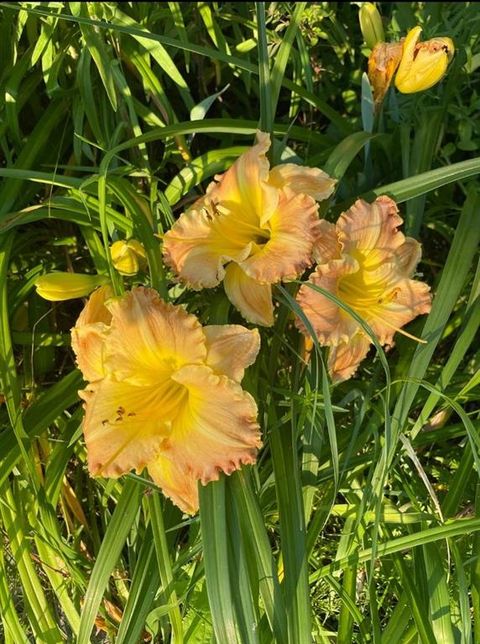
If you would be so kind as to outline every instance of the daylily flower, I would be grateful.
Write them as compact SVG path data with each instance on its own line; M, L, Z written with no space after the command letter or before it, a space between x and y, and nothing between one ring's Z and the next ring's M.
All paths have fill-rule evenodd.
M395 202L386 196L381 196L372 204L359 200L346 212L341 215L336 225L323 221L319 225L319 242L316 246L318 266L309 279L309 283L328 291L344 302L366 322L382 345L392 345L395 332L414 337L400 329L417 316L430 311L431 305L430 289L427 284L411 279L421 256L421 245L412 238L405 237L398 229L402 222ZM299 290L297 299L322 345L329 346L329 370L334 381L344 380L352 376L369 350L371 339L361 326L350 314L324 295L305 284ZM308 331L299 318L296 325L308 336Z
M110 252L113 265L120 274L127 276L133 276L141 270L145 269L147 264L145 249L140 242L134 239L127 240L119 240L113 243L110 248Z
M418 26L409 31L404 43L402 56L395 80L395 84L398 90L403 93L412 93L429 89L443 78L454 52L454 45L452 40L446 37L434 38L424 42L419 42L420 35L423 30Z
M80 394L85 403L83 427L87 449L89 473L94 476L117 477L133 469L140 473L145 468L167 496L185 512L194 513L198 508L197 482L204 484L217 479L220 472L231 473L246 464L255 462L257 450L261 445L255 400L239 386L246 367L253 363L259 350L259 333L237 325L202 327L197 318L178 306L165 303L153 289L138 287L120 297L112 297L109 290L104 287L93 293L72 331L72 343L79 367L89 384Z
M88 295L99 286L108 282L108 277L101 275L94 275L64 272L55 272L42 275L36 279L35 285L38 295L49 301L63 301L83 297Z
M445 37L434 38L424 42L418 42L422 31L421 26L416 26L408 32L407 36L398 42L390 43L378 42L373 49L368 61L368 76L373 89L374 101L377 109L381 104L395 74L395 85L401 93L412 93L429 89L442 79L454 54L454 45L452 39Z
M269 134L257 132L257 143L239 158L225 174L217 176L209 186L206 195L197 201L174 225L165 235L163 249L165 261L187 285L196 290L215 287L223 280L226 293L232 303L246 319L254 323L268 326L273 324L272 284L297 277L310 265L316 225L318 221L316 201L324 200L332 193L335 181L321 170L288 163L270 169L266 154L270 146Z

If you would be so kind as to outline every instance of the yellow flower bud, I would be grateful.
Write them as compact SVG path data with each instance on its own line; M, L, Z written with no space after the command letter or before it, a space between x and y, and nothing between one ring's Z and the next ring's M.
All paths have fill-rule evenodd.
M372 50L378 42L383 42L385 38L381 16L375 5L369 2L366 2L361 5L359 12L359 19L361 31L367 46Z
M448 65L454 53L454 45L451 39L446 37L436 38L423 42L418 42L422 29L418 26L409 31L404 43L402 56L394 84L401 93L412 93L428 89L435 85L444 76Z
M134 239L114 242L110 248L111 257L114 266L119 273L126 276L131 276L136 274L140 270L145 269L147 264L145 251L141 243Z
M395 43L388 43L380 42L374 47L368 60L368 75L370 83L373 89L375 107L378 108L383 101L385 95L390 85L396 70L401 60L403 47L402 41Z
M108 277L101 275L92 275L64 272L55 272L43 275L38 278L35 283L38 294L45 299L51 301L61 301L83 297L88 295L96 288L109 282Z

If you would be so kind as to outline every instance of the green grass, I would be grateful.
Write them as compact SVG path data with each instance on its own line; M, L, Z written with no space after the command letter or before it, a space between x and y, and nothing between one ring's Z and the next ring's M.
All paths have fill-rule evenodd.
M363 75L367 62L355 3L16 3L0 5L0 140L3 157L0 172L0 520L3 551L0 555L0 637L6 644L75 642L278 643L330 642L469 643L480 641L480 448L478 327L480 318L480 236L479 13L474 3L380 3L387 39L398 39L417 23L423 25L424 37L450 36L457 50L444 81L427 92L405 96L391 90L380 117L373 122ZM163 265L159 237L217 174L252 144L257 127L273 134L272 162L287 160L323 168L339 181L335 193L320 213L331 222L357 198L387 194L400 203L406 231L423 242L422 278L433 287L433 310L408 326L426 345L399 336L392 350L373 349L354 378L332 387L325 369L324 350L317 346L307 368L301 359L301 340L293 324L295 283L275 288L276 324L261 331L263 349L243 382L258 402L263 444L257 463L200 489L200 515L186 518L144 477L131 474L115 480L89 478L81 429L82 411L77 392L83 385L69 345L69 333L83 305L80 300L46 303L35 292L34 281L43 272L71 270L109 275L119 289L141 281L196 314L203 323L244 323L220 289L196 293L176 284ZM111 240L128 236L140 239L147 252L149 273L122 284L107 253Z

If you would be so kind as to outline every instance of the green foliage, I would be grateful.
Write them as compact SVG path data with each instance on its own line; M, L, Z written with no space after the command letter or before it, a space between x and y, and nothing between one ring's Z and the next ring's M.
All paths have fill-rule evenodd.
M480 289L479 238L479 11L475 3L379 3L388 40L398 39L419 23L426 37L452 37L457 53L443 82L425 93L406 96L390 90L381 113L367 132L362 119L362 73L367 69L356 3L5 2L0 7L0 141L3 154L0 190L0 523L4 549L0 556L0 636L6 643L53 642L291 643L318 642L471 642L480 638L479 352ZM204 190L212 176L225 170L251 143L257 126L274 134L273 159L322 167L339 181L335 195L320 213L331 221L360 195L369 198L386 193L401 203L407 232L423 242L422 278L433 286L434 304L429 317L413 322L408 330L428 341L420 346L401 336L385 355L378 346L353 379L333 387L327 377L322 349L316 346L309 364L303 360L303 342L293 324L295 283L276 290L277 316L273 329L262 330L262 351L244 382L259 404L264 446L257 463L201 489L201 516L186 519L146 478L132 474L115 481L88 477L77 390L83 386L69 346L69 331L82 307L81 301L45 305L34 292L35 278L52 270L109 274L120 289L124 286L107 253L110 241L135 236L146 248L150 274L124 281L126 286L147 279L165 297L184 304L204 322L244 323L220 290L196 293L177 284L163 266L159 237Z

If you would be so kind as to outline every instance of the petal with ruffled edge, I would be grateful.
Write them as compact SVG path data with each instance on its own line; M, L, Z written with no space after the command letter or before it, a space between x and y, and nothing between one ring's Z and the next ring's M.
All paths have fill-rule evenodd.
M207 353L206 364L212 368L214 372L220 375L224 374L237 382L241 382L246 368L255 362L260 346L260 335L257 329L250 330L240 325L210 325L203 328L206 339Z
M273 326L273 307L271 285L261 283L248 276L239 265L232 263L226 269L224 284L225 291L230 301L240 312L245 319L255 324L259 324L263 326Z
M399 274L405 277L409 277L413 275L415 269L421 258L422 251L421 250L421 244L413 238L407 237L404 242L395 252L395 258Z
M252 396L243 390L239 384L224 376L218 376L207 366L185 366L172 377L189 392L181 411L172 423L172 433L162 446L162 454L176 464L175 472L170 475L187 471L204 484L217 479L221 471L229 475L243 464L255 463L257 451L261 444L256 404ZM183 485L179 480L175 487Z
M315 239L312 254L316 263L321 264L327 263L333 259L340 259L341 255L341 247L338 239L337 230L335 225L321 218L317 223L314 229L314 235Z
M371 205L360 199L356 201L352 207L340 216L337 225L338 236L343 252L349 253L360 252L365 258L368 267L380 264L392 255L405 241L405 235L396 229L404 222L399 215L396 203L387 196L380 196Z
M312 284L338 296L339 280L345 276L354 273L359 269L356 261L350 258L345 258L341 260L334 260L326 264L317 266L316 270L310 277L307 284L302 285L297 295L297 301L313 328L321 344L326 345L336 345L342 342L347 342L359 330L359 325L349 314L323 294L307 285ZM301 319L297 317L296 324L302 333L308 336L308 331Z
M255 249L250 257L240 263L243 270L252 278L263 283L276 283L283 279L293 279L303 272L311 263L313 244L315 237L315 231L318 221L318 206L312 198L304 194L297 194L287 188L281 191L281 197L277 209L268 222L270 230L270 239Z
M180 278L192 288L197 290L214 287L220 283L224 276L224 266L229 260L241 261L249 255L251 246L249 240L239 236L227 237L221 223L226 216L208 212L207 210L190 210L182 215L163 238L163 253L165 262Z
M394 336L395 332L421 314L429 313L431 306L431 298L430 287L426 284L419 281L408 279L404 279L396 283L391 299L380 307L376 309L373 316L369 319L369 323L377 336L381 344L391 344Z
M290 163L286 163L274 167L270 172L269 179L270 184L280 189L287 187L297 193L305 194L317 201L322 201L328 198L332 194L337 180L332 179L328 174L318 168L306 167Z
M269 164L266 154L270 147L270 135L263 132L257 131L257 143L246 152L242 154L228 170L222 175L215 177L217 182L210 184L207 195L209 200L220 206L222 212L227 211L235 214L239 223L254 225L264 225L276 209L279 197L277 189L269 184Z
M203 363L207 353L204 334L201 325L195 316L187 313L182 307L165 303L154 289L138 287L121 297L110 300L107 305L112 315L112 322L105 346L105 364L115 379L125 381L135 385L148 385L162 384L172 373L185 364Z
M71 330L72 347L75 353L78 366L82 373L85 380L93 382L104 377L105 373L103 359L105 341L111 320L111 314L105 306L105 301L113 296L113 292L109 284L94 291L79 316L75 325Z
M336 346L330 348L328 359L328 367L331 378L334 383L348 379L354 375L361 362L367 355L371 342L369 338L362 332L358 332L347 342L342 342Z
M198 511L199 504L198 491L198 481L192 473L191 469L184 467L166 457L163 453L159 453L147 466L148 471L154 482L161 488L163 493L176 505L185 513L193 515Z
M163 441L170 433L171 424L170 420L184 404L186 392L182 386L173 381L162 387L139 387L105 378L79 393L85 402L85 414L83 429L87 448L89 472L95 476L116 477L135 468L139 473L145 466L159 451Z

